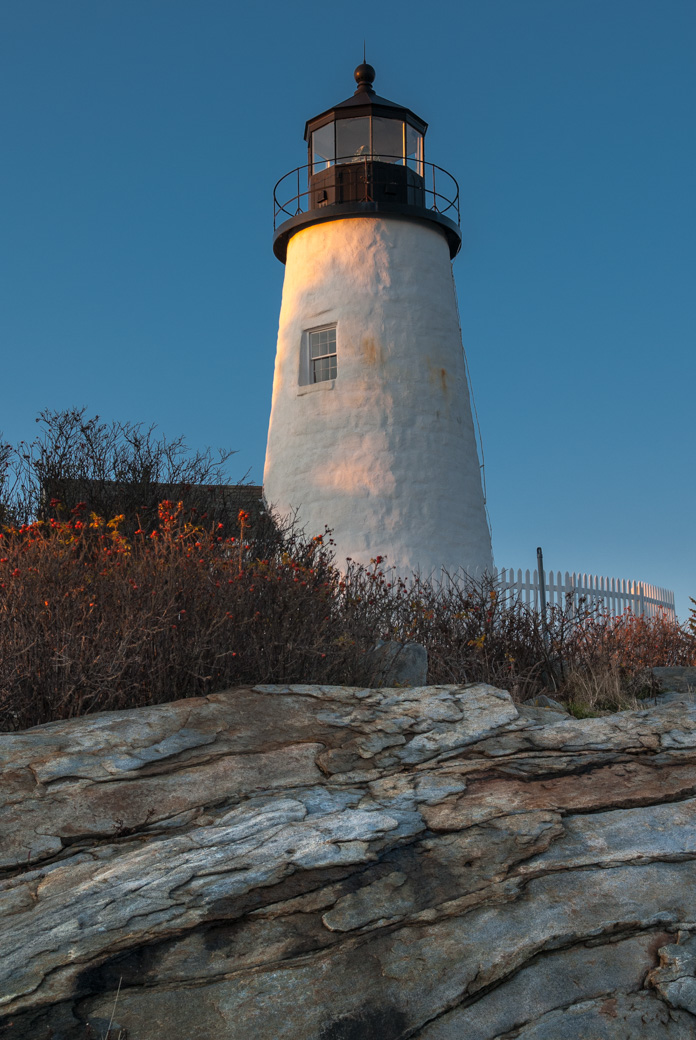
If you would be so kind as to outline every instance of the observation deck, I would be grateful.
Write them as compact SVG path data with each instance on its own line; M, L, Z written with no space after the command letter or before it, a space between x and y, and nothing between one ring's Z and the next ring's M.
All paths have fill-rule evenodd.
M331 220L374 215L396 215L436 224L444 233L453 259L461 247L459 189L456 179L441 167L421 159L413 159L381 153L342 157L314 173L315 163L305 164L284 175L274 186L274 228L273 251L278 259L285 263L288 242L292 235L306 227Z

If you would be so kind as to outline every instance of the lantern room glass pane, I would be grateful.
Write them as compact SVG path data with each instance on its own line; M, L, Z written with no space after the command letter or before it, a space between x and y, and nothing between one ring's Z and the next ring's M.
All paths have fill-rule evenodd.
M375 116L372 121L373 125L373 152L375 160L403 164L404 156L404 121Z
M336 157L339 162L350 162L359 161L370 154L370 122L369 117L355 117L336 120Z
M406 123L406 164L412 169L423 177L423 135Z
M334 130L335 124L331 122L314 131L312 135L312 173L317 173L333 165L335 159Z

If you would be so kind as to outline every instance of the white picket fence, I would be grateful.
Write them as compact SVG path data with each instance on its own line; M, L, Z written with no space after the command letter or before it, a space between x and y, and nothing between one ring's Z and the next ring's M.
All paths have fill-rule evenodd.
M564 573L544 570L547 606L564 606L570 601L576 609L583 597L587 604L601 602L604 609L614 617L629 609L635 614L643 614L650 617L665 613L676 618L674 592L648 583L566 572ZM540 607L539 579L537 570L527 571L502 568L496 571L499 593L506 600L517 599L522 603L535 609Z

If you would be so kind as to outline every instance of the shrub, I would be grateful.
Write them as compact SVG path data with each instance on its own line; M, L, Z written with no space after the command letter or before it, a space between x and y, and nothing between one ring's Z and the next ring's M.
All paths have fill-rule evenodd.
M541 620L538 614L515 603L505 603L493 579L451 578L436 583L415 576L409 581L397 578L390 582L378 556L369 567L350 565L344 583L345 608L353 614L361 611L375 633L382 638L404 642L412 640L423 644L428 651L430 683L487 682L511 691L521 700L542 688L546 658Z
M306 538L291 528L278 532L271 544L249 537L249 514L240 510L236 534L228 534L222 521L208 527L192 522L182 500L163 500L151 527L127 530L123 513L107 519L78 502L66 517L6 526L0 537L0 729L18 729L100 710L123 709L215 692L236 685L267 683L316 683L366 685L372 681L370 651L378 638L422 642L428 651L430 683L486 682L509 691L518 701L544 691L600 711L646 690L646 669L656 664L686 664L696 662L696 632L665 617L649 619L626 614L613 619L595 609L550 609L545 624L539 613L503 600L494 582L390 580L379 556L367 567L351 564L343 575L333 566L330 536Z
M151 531L158 523L158 503L164 499L185 500L188 519L221 522L234 534L239 507L245 503L239 501L240 486L227 483L227 465L234 452L222 449L216 455L209 449L191 452L182 436L170 441L142 423L100 421L99 416L87 417L85 408L59 411L43 410L36 419L39 429L36 439L15 446L0 444L0 522L22 525L36 518L65 520L80 501L101 516L124 515L123 529L132 533L137 526Z
M68 520L39 522L7 529L0 540L0 715L5 728L22 728L54 719L199 695L244 682L302 681L340 681L345 673L355 674L356 642L336 630L338 576L322 538L307 541L289 533L283 547L267 558L258 558L243 537L248 514L241 514L240 535L225 536L220 526L207 531L184 518L182 504L164 501L154 530L136 529L130 540L121 532L122 515L107 521L77 505Z

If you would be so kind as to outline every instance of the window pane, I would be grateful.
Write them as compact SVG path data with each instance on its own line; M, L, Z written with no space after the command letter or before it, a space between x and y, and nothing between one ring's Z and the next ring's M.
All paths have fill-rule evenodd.
M370 153L369 138L369 117L356 117L352 118L336 120L336 158L342 162L358 161Z
M336 378L337 371L336 358L334 354L334 356L318 359L313 361L314 371L314 383Z
M313 359L336 353L336 329L329 329L310 333L310 357Z
M423 136L410 125L406 123L406 147L407 165L418 173L423 177Z
M332 122L320 128L312 133L312 157L313 165L312 172L316 173L332 165L335 158L334 143L334 123Z
M403 129L404 125L402 121L390 119L383 117L373 117L373 150L375 158L381 161L394 162L403 162L404 150Z
M311 371L311 381L315 383L336 378L337 370L336 343L336 328L330 328L309 333L309 340Z

